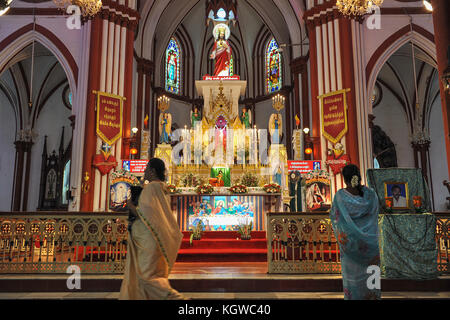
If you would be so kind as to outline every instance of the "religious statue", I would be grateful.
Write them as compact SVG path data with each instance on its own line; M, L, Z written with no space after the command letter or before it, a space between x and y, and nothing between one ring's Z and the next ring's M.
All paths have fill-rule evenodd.
M201 115L197 107L194 107L194 111L191 111L191 124L192 128L195 128L197 122L201 122L202 120Z
M230 32L229 27L225 24L221 23L216 25L213 30L213 34L215 39L215 43L209 58L215 59L215 65L214 76L230 76L230 68L232 51L229 42L226 40L229 38Z
M273 113L270 118L269 121L269 131L271 136L271 140L272 144L280 144L281 139L282 135L282 121L281 114L277 113Z
M244 107L241 114L240 119L242 123L246 129L251 128L251 123L252 121L251 116L251 112L247 109L249 108Z
M169 144L169 139L171 132L172 117L171 114L167 113L161 113L160 117L159 118L159 122L160 144Z

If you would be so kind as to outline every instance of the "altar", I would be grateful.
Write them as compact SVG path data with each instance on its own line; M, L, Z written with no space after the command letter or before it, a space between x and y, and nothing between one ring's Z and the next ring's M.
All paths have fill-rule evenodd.
M189 231L191 226L195 225L200 221L205 227L205 231L235 231L239 225L252 223L252 231L264 231L266 227L265 217L267 212L277 212L281 211L282 199L280 194L270 194L254 191L247 194L234 194L221 190L208 195L199 195L192 192L187 192L171 195L171 206L173 211L177 218L181 231Z

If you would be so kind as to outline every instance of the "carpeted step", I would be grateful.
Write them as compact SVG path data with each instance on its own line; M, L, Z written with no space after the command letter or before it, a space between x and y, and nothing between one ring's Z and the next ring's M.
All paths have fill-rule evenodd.
M238 240L234 239L209 239L193 240L192 245L190 243L189 239L183 239L180 249L188 249L192 248L199 249L217 249L221 248L238 249L252 249L267 249L267 244L265 239Z
M181 249L178 254L176 262L262 262L267 261L267 250L265 249L216 249L211 250L199 249Z

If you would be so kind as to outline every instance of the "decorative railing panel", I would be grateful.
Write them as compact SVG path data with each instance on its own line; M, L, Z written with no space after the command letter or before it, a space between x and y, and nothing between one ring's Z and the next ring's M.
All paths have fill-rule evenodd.
M339 247L335 238L328 213L317 213L313 214L301 213L268 213L267 225L268 273L325 273L329 274L341 272ZM439 274L450 274L450 240L449 236L450 232L450 214L444 214L436 213L436 245L438 249L437 262L438 270Z
M127 215L123 214L97 213L45 213L0 213L0 273L66 273L67 268L72 265L77 265L82 273L122 273L124 269L126 253L127 225Z
M340 273L341 271L339 252L339 248L333 233L331 222L326 213L320 214L284 213L269 213L267 222L268 269L270 273Z
M440 274L450 274L450 214L440 213L436 213L436 239L438 247L438 270Z

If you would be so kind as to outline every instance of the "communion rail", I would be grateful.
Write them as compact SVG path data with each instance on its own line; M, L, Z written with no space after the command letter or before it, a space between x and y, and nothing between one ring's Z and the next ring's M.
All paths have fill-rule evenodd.
M66 273L67 268L72 265L77 265L82 273L123 273L125 264L128 213L72 212L59 213L51 212L2 212L0 216L0 273Z
M122 274L125 266L127 236L127 213L73 212L58 213L54 212L0 212L0 273L66 273L68 267L72 265L78 266L83 274ZM269 273L341 273L339 250L327 213L306 214L302 213L267 213L267 244ZM450 215L446 213L435 213L437 223L436 238L438 249L438 270L440 274L450 274Z
M324 212L310 213L293 213L281 212L281 213L267 213L267 245L268 273L306 273L339 274L341 271L339 247L334 235L329 214ZM436 220L436 241L438 250L437 265L439 274L450 274L450 215L446 213L434 213Z

